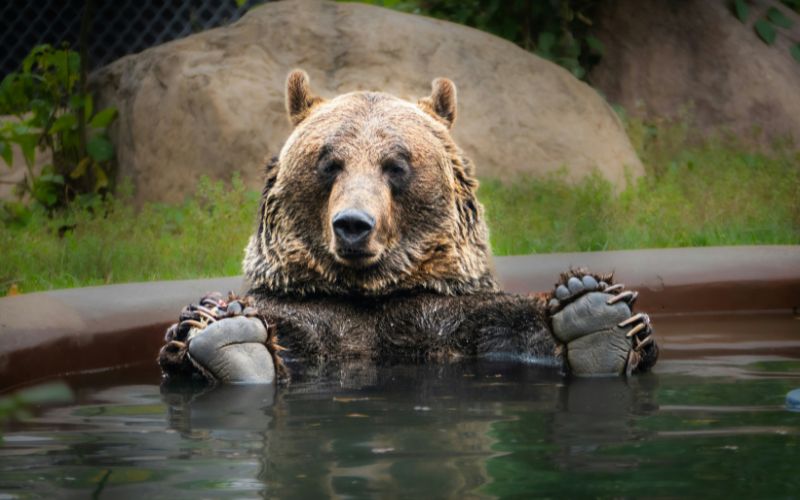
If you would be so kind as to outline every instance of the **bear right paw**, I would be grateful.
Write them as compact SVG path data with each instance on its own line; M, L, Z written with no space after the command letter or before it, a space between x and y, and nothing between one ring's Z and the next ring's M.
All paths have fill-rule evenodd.
M275 351L279 349L264 320L258 314L250 298L240 299L230 294L227 301L223 300L221 294L206 295L199 303L188 306L181 313L179 322L168 329L165 339L166 343L159 354L159 363L165 376L175 378L200 377L211 383L251 383L272 384L276 379L276 370Z

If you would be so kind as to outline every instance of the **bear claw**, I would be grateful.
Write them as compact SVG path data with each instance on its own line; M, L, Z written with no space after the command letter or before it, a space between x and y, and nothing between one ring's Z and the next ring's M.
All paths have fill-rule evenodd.
M204 329L207 325L207 323L205 323L191 319L188 319L181 322L187 324L199 329Z
M621 322L616 326L623 328L634 325L626 334L626 338L633 338L635 342L633 348L638 351L652 341L652 329L649 316L644 313L638 313ZM645 333L639 336L643 332Z
M638 292L632 291L625 291L608 299L607 302L608 305L612 305L619 301L624 300L630 304L628 305L632 305L634 301L638 298ZM607 289L604 293L608 293Z
M637 314L619 323L618 326L621 328L629 325L637 321L641 320L645 321L649 323L649 317L644 313L637 313Z

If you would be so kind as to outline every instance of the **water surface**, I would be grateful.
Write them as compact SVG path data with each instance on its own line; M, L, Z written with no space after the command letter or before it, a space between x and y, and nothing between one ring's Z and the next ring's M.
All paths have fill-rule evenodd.
M76 392L76 401L68 405L38 409L29 419L6 426L0 451L0 498L77 498L318 497L542 497L730 497L771 498L800 496L800 414L784 409L785 393L800 386L799 323L782 321L780 337L770 347L764 343L778 331L762 318L750 323L750 336L737 338L736 328L700 328L684 339L667 335L665 355L656 373L632 378L570 379L551 369L510 362L467 362L447 365L372 367L355 364L325 367L284 388L226 387L204 392L185 387L161 388L156 366L148 364L66 378ZM696 319L682 318L690 325L704 324Z

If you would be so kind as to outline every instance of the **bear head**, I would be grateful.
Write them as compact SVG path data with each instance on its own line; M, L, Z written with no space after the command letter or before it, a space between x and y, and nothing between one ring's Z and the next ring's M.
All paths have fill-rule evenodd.
M427 291L455 295L497 289L490 268L490 251L482 207L476 199L477 182L472 167L448 133L456 114L456 88L449 79L434 79L430 96L413 103L379 92L351 92L326 101L312 93L306 73L297 69L289 74L286 87L286 108L294 129L277 157L268 164L256 231L249 241L243 266L252 293L258 296L358 295L363 296L384 296L400 292Z

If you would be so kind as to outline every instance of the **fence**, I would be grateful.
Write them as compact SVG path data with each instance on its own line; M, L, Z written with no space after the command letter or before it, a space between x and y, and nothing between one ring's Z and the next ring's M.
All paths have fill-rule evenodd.
M249 0L241 5L235 0L191 0L181 1L129 0L92 0L90 21L87 40L89 68L97 68L125 55L141 51L147 48L197 32L230 23L238 19L252 6L265 0ZM28 52L37 44L48 43L55 45L66 43L78 50L82 18L87 5L87 0L7 0L0 2L0 70L0 78L17 69Z

